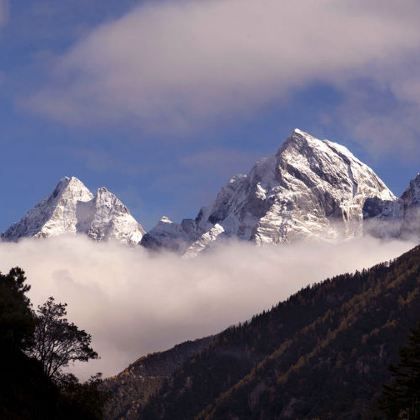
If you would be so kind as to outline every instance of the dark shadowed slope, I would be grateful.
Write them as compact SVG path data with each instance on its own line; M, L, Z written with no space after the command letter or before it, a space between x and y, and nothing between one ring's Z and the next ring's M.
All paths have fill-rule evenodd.
M420 246L389 263L385 263L352 275L346 274L302 290L271 310L255 317L249 322L228 329L216 337L207 349L195 354L179 368L149 402L138 418L151 419L188 419L192 418L219 419L268 419L283 418L302 419L371 418L375 400L381 391L382 384L389 379L388 365L396 361L399 347L405 343L409 330L420 318Z
M104 382L104 386L107 391L110 391L112 396L106 406L106 418L113 419L136 419L151 395L157 392L166 380L187 360L194 354L204 349L210 344L212 337L209 337L193 341L189 341L178 345L169 350L152 354L142 357L133 363L126 369L114 377L108 379Z

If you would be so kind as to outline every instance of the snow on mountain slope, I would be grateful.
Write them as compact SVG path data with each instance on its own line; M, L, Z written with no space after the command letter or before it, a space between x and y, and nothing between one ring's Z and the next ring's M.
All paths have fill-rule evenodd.
M202 208L195 219L185 219L178 225L164 216L156 227L146 234L121 201L105 188L100 188L94 196L76 177L63 178L49 197L38 204L2 235L3 240L15 241L23 237L45 237L56 236L66 233L82 233L97 241L112 239L131 245L140 243L147 248L172 250L189 257L196 255L224 238L231 237L260 244L271 244L286 243L309 237L324 238L349 237L362 233L363 217L375 220L377 227L384 220L392 220L397 232L419 228L411 222L417 220L420 197L420 174L410 185L399 201L373 171L354 156L347 148L327 140L320 140L300 130L296 129L275 154L257 162L248 174L235 176L220 191L212 205Z
M33 208L17 223L11 226L2 236L3 240L16 241L25 237L43 238L57 236L68 233L80 233L88 235L92 239L100 241L114 239L126 244L133 245L139 243L144 233L144 229L132 216L126 206L113 194L104 188L99 188L94 196L81 181L74 177L65 177L59 182L51 195Z
M212 206L202 212L197 225L204 228L209 224L220 223L228 234L259 243L280 243L310 236L336 237L341 232L346 236L352 236L360 230L362 219L362 209L365 201L369 196L392 200L396 197L392 193L370 168L353 156L349 150L338 144L325 140L319 140L310 135L296 129L275 155L258 162L246 177L235 178L230 184L230 188L224 188Z
M300 130L296 129L280 148L276 154L257 162L248 174L235 176L221 190L211 206L201 209L194 223L194 228L187 231L180 225L173 224L171 234L171 242L181 238L183 243L187 242L194 243L217 224L223 228L225 235L260 244L273 244L289 242L308 237L334 238L340 235L347 237L361 233L363 220L363 206L368 197L377 197L383 200L395 201L395 196L369 167L361 162L345 147L327 140L320 140ZM168 247L164 238L161 234L156 242L163 247ZM149 234L149 240L153 241L156 231L152 230ZM189 247L184 245L182 251Z
M416 237L420 238L420 172L410 183L407 188L398 200L391 201L378 198L369 198L364 205L365 231L379 237Z
M49 197L38 204L32 209L17 223L13 225L2 235L4 239L11 240L16 240L22 237L45 237L56 236L65 233L76 233L78 203L93 200L93 195L80 180L74 177L70 178L66 177L59 182L53 192Z
M183 257L188 258L194 257L211 246L212 243L219 239L222 234L224 234L224 229L220 224L215 224L214 226L202 235L185 250Z
M79 219L78 227L80 232L86 232L89 237L98 241L113 239L126 244L135 245L140 242L144 233L144 229L134 218L130 213L127 207L112 193L102 186L97 191L96 195L91 201L84 203L80 203L80 213L84 207L84 213L86 217Z

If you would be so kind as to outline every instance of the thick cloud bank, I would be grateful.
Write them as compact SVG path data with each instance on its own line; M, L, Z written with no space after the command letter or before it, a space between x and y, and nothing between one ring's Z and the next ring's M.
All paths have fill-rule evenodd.
M113 244L98 244L84 238L64 237L58 239L40 240L26 240L16 244L0 243L0 270L5 273L12 266L21 266L26 272L31 286L30 296L34 304L42 303L51 295L60 301L68 303L69 319L92 334L94 338L94 347L101 356L100 360L74 366L75 372L83 378L98 371L108 375L114 374L145 353L164 349L184 340L200 337L217 332L234 323L242 321L284 299L304 286L336 274L366 267L399 255L414 244L406 242L382 242L369 238L343 242L337 244L309 243L285 247L261 248L245 244L229 244L210 254L191 260L185 260L172 255L151 256L140 248L132 249Z

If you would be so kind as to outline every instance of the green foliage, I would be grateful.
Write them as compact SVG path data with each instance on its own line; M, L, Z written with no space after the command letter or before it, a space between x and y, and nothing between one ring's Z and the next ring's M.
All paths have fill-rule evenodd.
M400 359L398 364L391 366L392 380L389 384L384 386L383 394L380 402L380 406L388 419L420 419L420 322L415 329L411 332L408 345L404 347L400 350Z

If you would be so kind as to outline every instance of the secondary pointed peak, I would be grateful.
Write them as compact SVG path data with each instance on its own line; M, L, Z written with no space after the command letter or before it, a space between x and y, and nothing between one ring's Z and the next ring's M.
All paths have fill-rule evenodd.
M173 222L170 218L166 216L162 216L160 220L159 219L159 223L166 224L172 224Z
M416 202L416 203L420 202L420 173L418 173L410 182L408 187L407 188L403 193L401 197L404 200L408 203Z
M113 194L110 190L105 187L102 186L97 189L97 195L111 195L115 196L115 194Z
M121 206L125 207L128 212L128 209L117 196L116 194L115 194L107 188L102 186L97 189L95 196L96 201L106 202L106 201L114 203L114 205Z
M3 239L10 241L16 241L24 237L51 237L66 234L74 234L79 233L84 234L97 241L112 239L130 245L137 245L144 234L144 230L131 214L126 206L112 193L105 187L99 188L94 196L77 177L67 176L60 179L53 192L45 199L39 202L36 206L29 210L21 220L13 225L2 235Z

